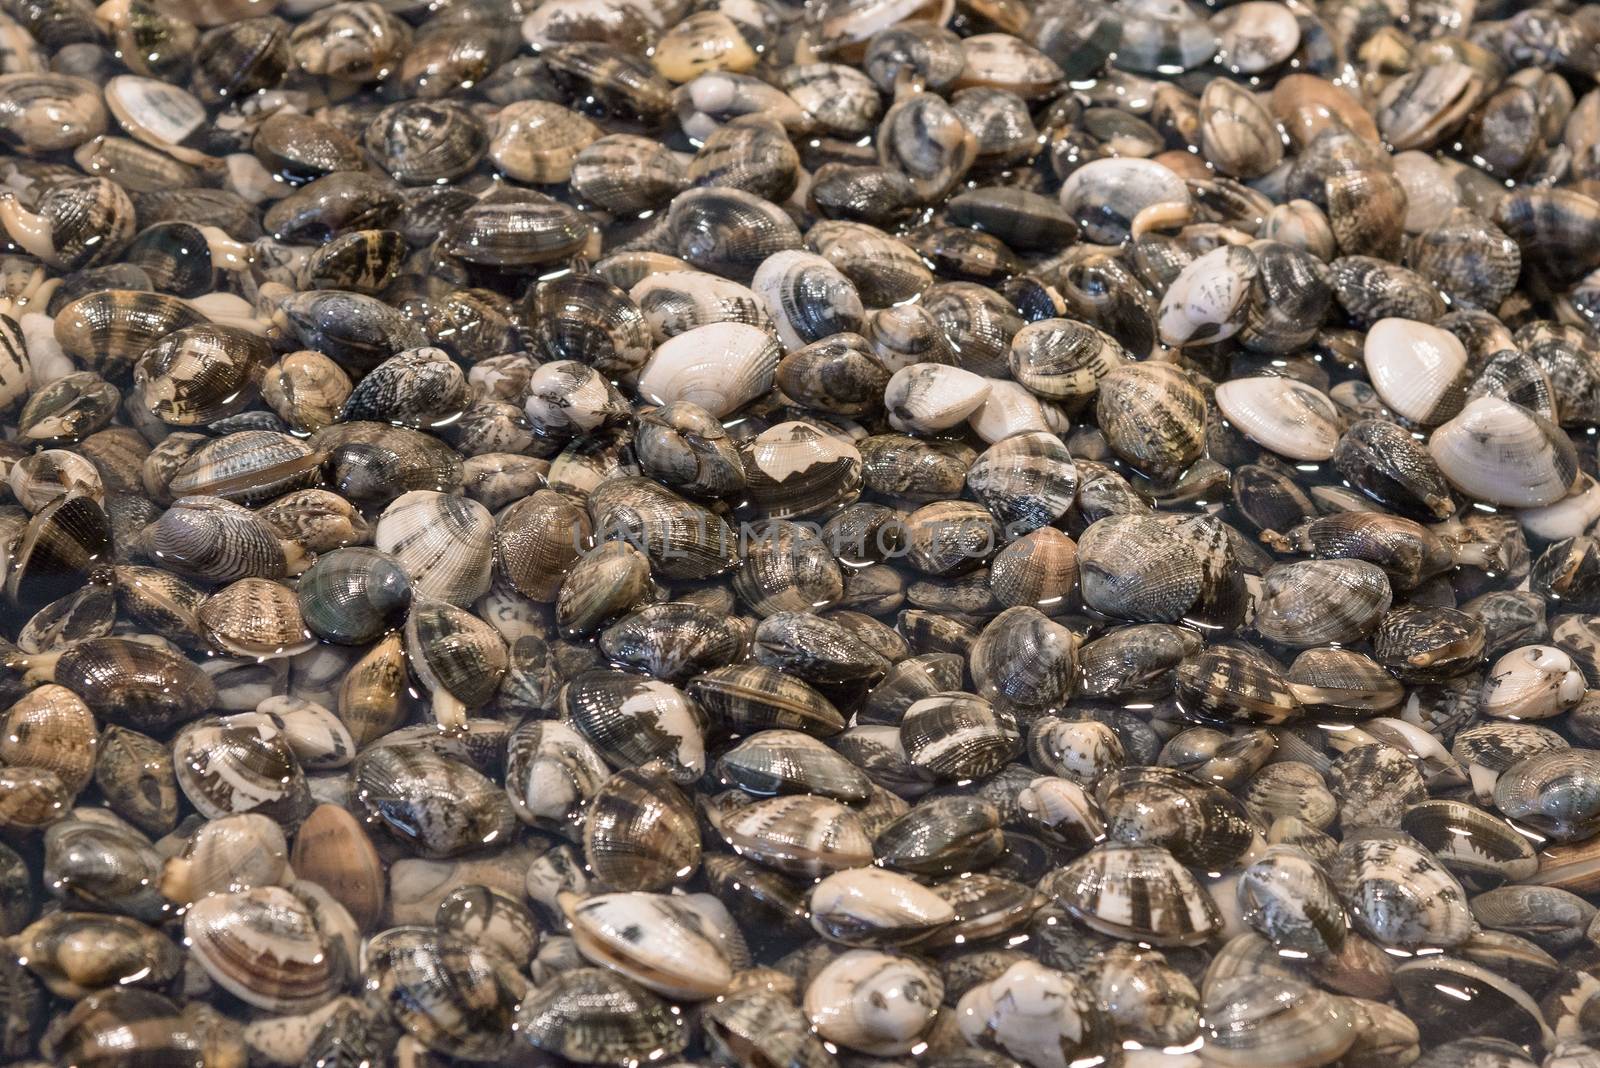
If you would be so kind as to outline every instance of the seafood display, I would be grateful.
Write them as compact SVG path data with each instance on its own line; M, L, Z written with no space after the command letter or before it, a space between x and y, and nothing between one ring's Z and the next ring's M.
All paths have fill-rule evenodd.
M463 1065L721 1068L1600 1068L1600 4L1545 0L0 0L0 1063L28 1068L428 1068Z

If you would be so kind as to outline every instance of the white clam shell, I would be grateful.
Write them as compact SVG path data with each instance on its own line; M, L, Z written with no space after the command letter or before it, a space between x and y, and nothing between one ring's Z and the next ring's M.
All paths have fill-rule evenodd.
M1577 486L1566 496L1548 505L1521 509L1516 516L1527 534L1549 543L1580 535L1600 521L1600 483L1588 474L1580 474Z
M1037 1068L1067 1068L1075 1064L1092 1064L1102 1059L1106 1037L1091 997L1067 974L1031 961L1020 961L992 980L964 993L956 1008L956 1023L968 1042L976 1046L997 1046L1020 1062Z
M1585 678L1566 652L1549 645L1531 645L1514 649L1500 657L1488 674L1483 685L1482 711L1485 716L1523 720L1548 718L1573 707L1582 698L1586 685Z
M1194 259L1173 280L1161 302L1158 323L1161 340L1170 345L1217 342L1233 336L1244 325L1243 306L1249 299L1257 268L1254 254L1244 247L1223 245Z
M870 950L852 950L834 959L813 978L804 995L803 1008L817 1033L824 1039L856 1051L879 1057L908 1053L932 1025L943 998L943 982L933 969L914 959Z
M942 364L917 363L896 371L885 388L885 401L889 423L898 430L916 433L933 433L953 427L969 417L986 401L991 389L991 380L961 368Z
M955 920L955 910L943 897L905 875L880 868L864 867L833 873L816 884L810 895L811 925L826 939L848 945L898 944L912 941Z
M1578 472L1576 452L1569 438L1558 428L1523 407L1493 396L1473 399L1459 415L1434 431L1427 448L1447 480L1463 493L1488 503L1516 507L1548 506L1564 498L1574 483Z
M596 963L611 968L669 998L685 1000L713 997L723 993L732 981L734 971L717 935L705 918L683 898L644 892L601 894L581 900L564 893L560 899L579 952Z
M1257 443L1277 454L1294 460L1323 461L1332 456L1342 430L1342 422L1337 406L1322 392L1304 383L1284 377L1251 377L1231 380L1218 386L1215 395L1218 408L1233 425Z
M1369 380L1386 405L1401 416L1428 425L1440 423L1457 413L1463 400L1468 356L1462 343L1453 335L1442 329L1408 319L1384 318L1373 324L1366 335L1363 353Z
M724 417L770 390L782 351L772 334L760 328L737 322L718 322L690 329L661 343L641 372L638 382L639 396L659 405L685 400L699 405L718 418Z
M989 394L968 420L969 425L984 440L992 444L1024 432L1040 432L1065 433L1071 423L1057 408L1055 421L1038 398L1017 382L991 378Z

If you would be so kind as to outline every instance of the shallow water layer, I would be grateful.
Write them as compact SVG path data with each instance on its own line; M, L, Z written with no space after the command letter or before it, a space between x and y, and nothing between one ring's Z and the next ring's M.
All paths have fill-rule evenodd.
M1600 509L1600 337L1591 325L1600 286L1600 7L1430 0L1190 3L1179 0L216 0L0 0L0 1029L0 1062L81 1066L688 1065L734 1068L1598 1068L1600 1057Z

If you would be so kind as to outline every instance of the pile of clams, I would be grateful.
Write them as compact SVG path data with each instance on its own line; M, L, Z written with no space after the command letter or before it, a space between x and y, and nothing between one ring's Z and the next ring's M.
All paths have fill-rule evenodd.
M0 1064L86 1068L309 1068L471 1065L745 1068L1600 1068L1600 5L1567 0L73 0L0 1Z

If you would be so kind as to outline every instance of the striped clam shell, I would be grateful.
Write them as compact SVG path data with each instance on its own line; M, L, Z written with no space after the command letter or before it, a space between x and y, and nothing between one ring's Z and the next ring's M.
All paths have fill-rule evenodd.
M1347 934L1347 916L1336 890L1318 864L1291 847L1276 846L1244 870L1238 881L1237 898L1246 923L1277 946L1321 958L1340 949Z
M431 490L413 490L400 495L384 509L375 526L373 544L379 550L391 554L410 577L418 594L460 605L470 604L488 591L494 559L494 521L485 508L474 501Z
M1160 946L1197 945L1209 939L1221 926L1221 918L1210 896L1170 852L1160 847L1107 843L1094 848L1064 868L1052 873L1041 888L1077 919L1093 929L1115 937L1132 939Z
M721 817L719 831L735 852L783 872L799 876L815 876L868 864L872 859L873 846L857 814L834 800L811 795L798 795L760 800Z
M619 890L664 890L691 877L701 864L701 840L693 806L679 789L663 776L629 768L610 777L593 793L582 828L583 859L599 886Z
M320 480L321 465L325 457L300 440L274 431L241 431L205 444L190 455L168 482L167 491L174 496L213 496L247 505L263 504L292 491L310 487Z
M517 1012L517 1028L534 1047L582 1064L637 1063L651 1056L671 1056L683 1050L688 1041L688 1028L680 1015L669 1010L667 1003L629 978L603 968L578 968L566 971L534 989Z
M974 694L942 693L918 700L906 709L900 723L901 743L912 763L929 771L939 780L953 781L982 778L1000 769L1021 751L1021 737L1012 716Z
M1077 471L1065 445L1053 433L1030 431L1005 438L981 454L967 471L966 486L1010 530L1020 534L1052 524L1061 518L1072 505L1078 486Z
M369 819L422 856L438 860L507 840L516 828L516 820L504 791L467 764L420 747L385 745L367 749L354 762L353 797Z
M1170 364L1145 362L1120 365L1101 378L1096 401L1097 420L1112 450L1131 465L1158 479L1171 479L1200 456L1206 419L1206 407L1203 395L1188 373Z
M383 931L367 944L365 955L370 988L378 1002L386 1006L398 1025L431 1048L449 1056L470 1059L494 1059L508 1051L519 1004L529 987L514 965L487 946L465 936L437 928L402 926Z
M622 672L595 670L581 674L569 682L562 693L563 719L584 735L609 762L618 767L638 767L658 763L674 781L687 785L697 781L707 770L704 714L691 698L669 683Z
M305 896L280 886L260 886L237 892L212 894L193 903L183 918L184 936L196 959L214 981L249 1004L272 1012L291 1013L320 1006L347 982L355 970L356 928L348 913L327 895Z
M1455 878L1435 858L1400 840L1367 839L1343 843L1330 874L1347 903L1356 929L1382 945L1405 949L1427 946L1447 947L1460 944L1472 934L1473 922L1464 891Z

